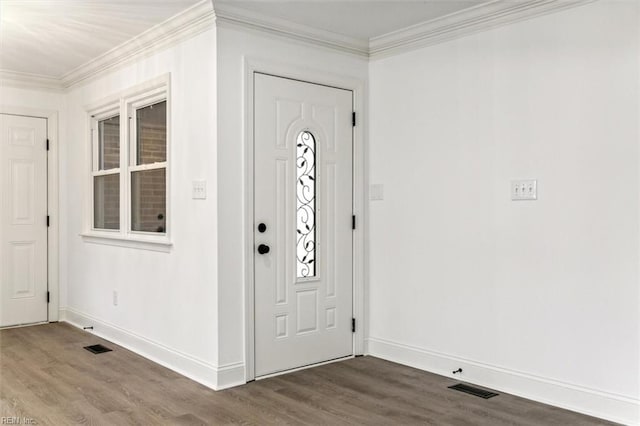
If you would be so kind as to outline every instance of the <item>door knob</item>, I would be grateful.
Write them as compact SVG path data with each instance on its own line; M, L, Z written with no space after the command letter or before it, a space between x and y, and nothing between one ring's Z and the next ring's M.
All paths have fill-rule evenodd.
M260 233L264 233L265 232L267 228L265 224L264 223L260 223L258 226L258 230Z
M270 249L270 247L269 246L264 244L260 244L257 249L259 254L265 254L269 253Z

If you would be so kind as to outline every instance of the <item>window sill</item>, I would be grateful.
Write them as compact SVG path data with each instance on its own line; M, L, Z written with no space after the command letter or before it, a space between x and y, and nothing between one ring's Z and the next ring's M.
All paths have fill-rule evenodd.
M80 234L84 242L88 243L114 246L162 252L170 252L173 244L165 236L157 238L155 237L150 237L130 236L126 237L119 234L111 234L113 235L91 232L87 232Z

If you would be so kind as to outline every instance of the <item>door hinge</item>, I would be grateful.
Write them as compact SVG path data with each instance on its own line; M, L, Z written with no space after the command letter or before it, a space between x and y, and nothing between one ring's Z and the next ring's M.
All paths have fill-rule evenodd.
M356 319L354 318L352 318L352 332L355 333L356 329Z
M354 215L352 215L352 230L355 230L356 228L356 216Z
M46 139L46 150L49 151L50 149L50 143L49 139Z
M50 217L48 214L46 217L46 226L49 227L50 225Z
M46 295L47 297L47 303L50 303L50 293L48 290Z
M354 112L356 111L352 112L352 126L355 127L356 125L356 112Z

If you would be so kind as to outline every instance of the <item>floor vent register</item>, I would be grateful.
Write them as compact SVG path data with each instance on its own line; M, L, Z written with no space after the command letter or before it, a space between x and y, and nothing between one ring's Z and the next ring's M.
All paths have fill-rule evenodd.
M486 399L487 399L500 395L497 393L485 390L464 384L457 384L449 387L449 389L452 389L469 394Z
M85 349L94 354L100 354L112 351L112 350L100 344L95 344L97 345L93 345L84 347L84 349Z

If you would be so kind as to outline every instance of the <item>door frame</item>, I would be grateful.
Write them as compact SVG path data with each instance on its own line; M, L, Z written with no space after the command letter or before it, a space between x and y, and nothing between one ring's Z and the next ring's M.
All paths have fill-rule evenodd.
M353 106L357 116L356 124L353 128L353 213L357 219L357 225L353 233L353 316L356 320L357 327L353 337L353 355L364 355L365 317L364 295L365 291L364 247L366 219L365 186L365 125L365 84L363 80L349 76L335 74L297 66L291 64L244 57L243 65L244 133L245 171L244 223L245 269L244 273L245 311L245 378L247 382L255 379L255 349L254 340L255 336L254 293L254 154L254 73L260 73L349 90L353 92Z
M48 169L47 180L47 207L50 220L47 230L48 241L47 246L47 254L48 258L47 265L48 289L50 297L47 309L48 313L48 322L57 322L59 318L59 308L60 304L59 291L59 227L60 223L59 216L59 161L58 112L52 110L28 108L6 105L0 105L0 113L4 114L47 119L47 137L50 143L47 158Z

